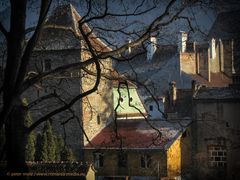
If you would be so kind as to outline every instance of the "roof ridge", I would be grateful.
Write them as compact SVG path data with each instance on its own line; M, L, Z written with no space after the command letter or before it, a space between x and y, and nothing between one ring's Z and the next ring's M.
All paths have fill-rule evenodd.
M63 26L72 28L74 31L78 33L76 26L76 21L81 19L81 17L75 8L71 3L68 3L60 5L55 8L54 9L51 14L48 18L46 24L49 25Z

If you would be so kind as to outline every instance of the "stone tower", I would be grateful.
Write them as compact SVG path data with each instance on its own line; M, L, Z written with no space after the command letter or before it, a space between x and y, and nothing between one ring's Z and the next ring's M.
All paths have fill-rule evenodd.
M44 28L39 39L39 41L34 50L29 68L29 75L36 73L37 74L53 70L58 67L87 60L90 56L90 54L83 39L78 27L78 22L81 18L77 11L70 3L66 5L58 6L52 13L45 24ZM97 91L86 97L75 102L69 109L57 114L50 118L55 131L65 137L68 146L72 148L78 160L81 159L82 149L83 145L87 139L90 139L104 127L107 122L111 120L112 110L112 97L111 82L107 81L102 77ZM81 93L85 92L92 88L97 78L83 70L77 69L73 70L69 70L45 79L28 90L23 96L27 98L29 102L35 101L37 99L47 95L54 94L59 97L49 98L44 100L36 105L31 111L34 120L37 120L52 111L63 106L65 104L70 102ZM91 44L96 51L101 52L110 50L103 42L92 34L90 37ZM110 59L105 59L101 64L103 73L109 73L112 67L112 63ZM97 72L94 65L90 65L85 68L93 73ZM90 28L86 25L84 25L84 31L89 32ZM42 130L39 127L37 131Z

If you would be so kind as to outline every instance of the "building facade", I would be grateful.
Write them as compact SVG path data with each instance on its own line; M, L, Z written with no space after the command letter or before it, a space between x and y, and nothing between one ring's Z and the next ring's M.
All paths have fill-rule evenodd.
M188 145L190 136L186 136L186 126L191 122L188 120L181 120L182 126L180 126L178 121L167 122L161 120L156 121L156 120L147 122L143 120L121 120L117 121L117 135L115 125L113 123L106 127L96 136L93 139L85 148L85 159L87 162L94 163L97 171L96 175L99 179L120 177L124 179L130 178L131 179L145 179L178 178L182 176L182 173L188 172L183 168L187 167L189 153L184 146ZM161 135L157 135L160 131Z
M239 171L240 167L239 160L240 158L239 153L240 135L239 111L240 105L240 91L236 88L229 87L225 88L202 88L196 92L193 98L193 111L194 121L192 127L194 143L193 141L193 156L195 172L198 179L238 179L240 176Z

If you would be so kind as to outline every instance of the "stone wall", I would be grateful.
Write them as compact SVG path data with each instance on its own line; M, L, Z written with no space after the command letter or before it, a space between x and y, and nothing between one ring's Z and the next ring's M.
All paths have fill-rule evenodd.
M227 102L195 101L195 106L194 110L195 122L193 123L195 131L194 136L194 154L193 158L194 162L194 166L196 174L199 179L209 178L226 179L237 179L239 176L239 171L240 165L239 146L240 142L239 140L240 124L238 120L240 115L239 109L240 107L240 103L236 102ZM219 159L221 154L209 154L211 153L210 149L213 147L222 148L226 148L226 165L224 165L223 159ZM221 162L216 164L217 161Z
M22 95L22 98L26 98L29 103L33 102L39 98L55 93L59 95L61 99L54 97L49 98L39 102L31 109L31 114L33 118L33 121L35 121L52 111L65 105L63 101L68 102L77 95L79 94L80 90L80 74L78 70L74 71L69 71L59 74L50 77L45 79L31 87ZM80 125L78 121L80 117L80 103L78 100L72 107L72 109L77 118L74 118L69 121L65 125L66 134L64 132L63 125L60 124L74 115L71 112L67 111L62 112L49 119L52 123L55 133L59 134L63 137L66 135L67 145L71 147L78 160L80 153L82 141L82 134ZM45 60L50 60L52 70L60 66L65 65L70 63L79 62L80 56L80 50L75 49L69 50L34 51L31 59L31 63L28 68L28 73L29 77L34 76L34 73L40 73L45 70L43 68ZM43 122L35 131L40 134L42 126L45 124Z
M82 98L82 110L81 108L83 127L85 132L87 136L84 137L84 144L88 143L87 137L90 140L101 131L101 129L105 127L108 123L112 121L113 107L113 99L112 82L103 77L101 77L100 83L96 92L94 92L86 97ZM92 75L83 70L81 72L82 79L81 77L81 92L85 92L93 88L96 81L96 75ZM103 61L102 60L101 65L102 73L109 76L112 68L112 63L111 59L107 59ZM81 55L82 62L90 57L89 52L83 51ZM88 70L96 74L96 69L94 64L87 67Z

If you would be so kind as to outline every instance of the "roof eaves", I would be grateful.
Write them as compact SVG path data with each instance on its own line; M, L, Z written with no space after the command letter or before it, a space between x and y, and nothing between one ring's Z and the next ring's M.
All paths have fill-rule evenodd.
M169 141L164 147L164 150L167 151L172 145L182 134L185 130L185 127L184 130L179 130L175 136L170 140Z

